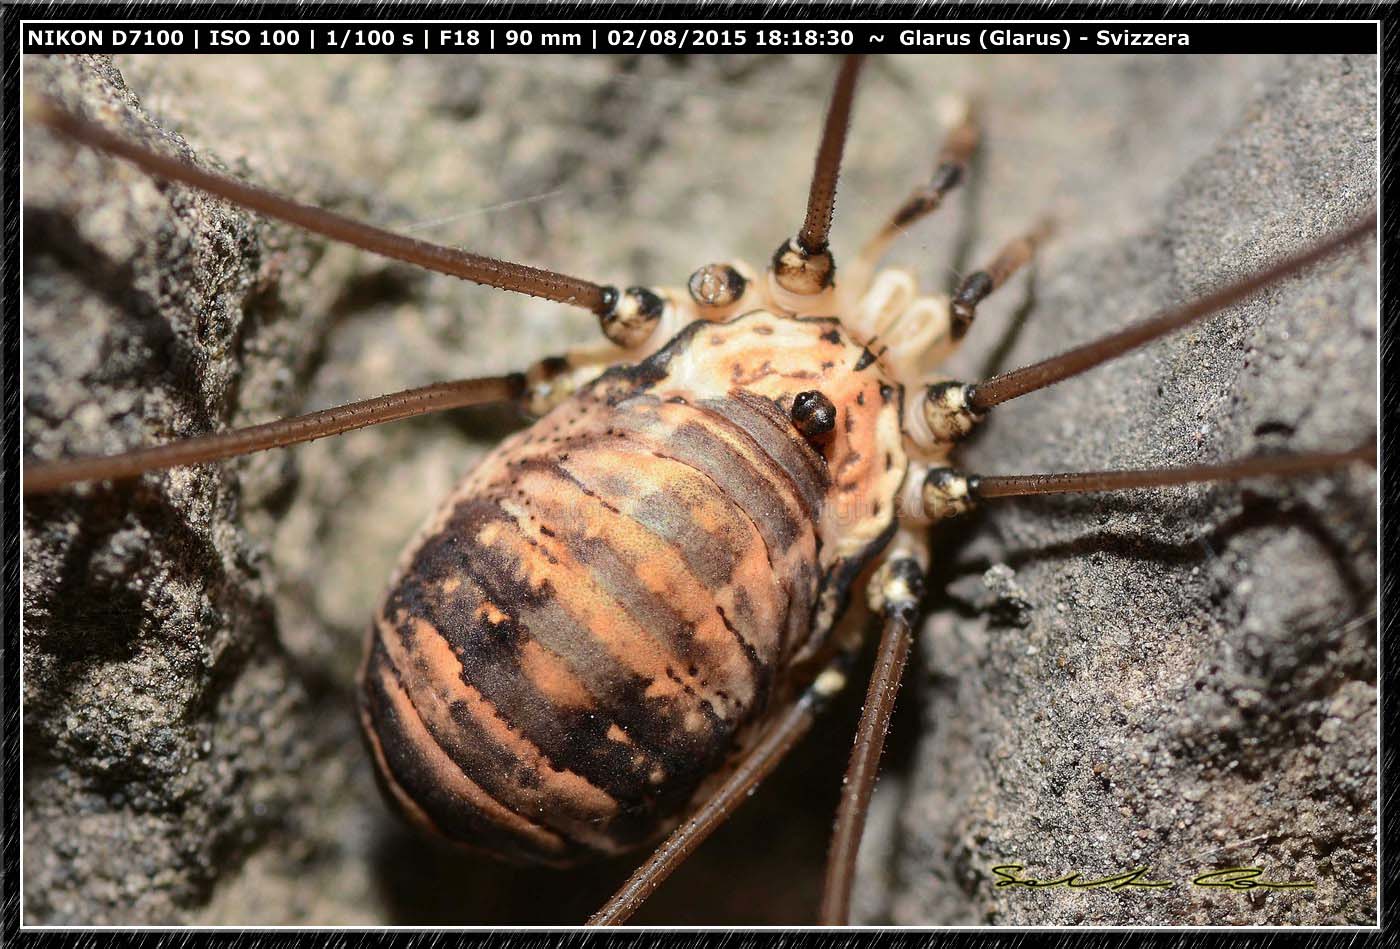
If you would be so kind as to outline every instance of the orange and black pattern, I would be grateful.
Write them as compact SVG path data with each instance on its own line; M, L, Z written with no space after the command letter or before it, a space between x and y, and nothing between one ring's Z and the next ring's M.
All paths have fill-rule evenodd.
M820 585L817 526L832 479L826 459L803 440L778 402L739 387L722 396L691 399L657 389L644 366L610 374L500 447L461 485L409 550L375 621L361 678L361 713L383 787L402 812L425 829L506 857L559 864L640 845L666 829L692 799L703 780L722 767L746 727L760 719L789 658L807 642Z

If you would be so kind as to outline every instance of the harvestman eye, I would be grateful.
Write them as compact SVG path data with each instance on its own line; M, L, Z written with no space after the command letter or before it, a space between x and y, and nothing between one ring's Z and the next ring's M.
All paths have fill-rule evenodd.
M808 441L816 441L834 430L836 422L836 406L824 395L817 390L799 392L793 399L791 415L795 427Z

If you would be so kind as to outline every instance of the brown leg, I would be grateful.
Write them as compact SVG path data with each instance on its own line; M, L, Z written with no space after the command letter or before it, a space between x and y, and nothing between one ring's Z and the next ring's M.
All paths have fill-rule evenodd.
M857 81L864 56L850 55L843 58L828 107L822 135L815 161L804 221L796 236L780 245L773 257L773 275L779 286L791 293L803 296L815 296L830 286L835 264L828 248L828 238L833 217L837 182Z
M1234 481L1262 477L1295 477L1336 470L1359 462L1375 467L1377 455L1374 442L1345 451L1260 455L1213 465L1196 465L1148 469L1000 476L965 475L948 468L930 469L922 487L922 501L927 518L938 520L966 512L981 501L994 498L1066 493L1085 493L1167 487L1196 483Z
M974 386L968 402L970 411L980 413L991 407L1074 376L1249 297L1269 286L1308 268L1346 247L1375 233L1377 219L1374 212L1344 230L1289 258L1183 306L1035 364L998 375Z
M81 482L132 478L144 472L226 459L278 447L283 447L388 422L478 404L519 400L531 394L531 386L568 366L566 360L544 360L527 375L523 373L439 383L272 422L188 438L162 445L106 456L92 456L50 461L33 461L23 464L23 493L34 494L50 492Z
M645 863L640 866L606 904L587 921L590 926L620 925L625 922L666 878L737 808L807 732L819 712L844 686L852 654L843 651L812 683L796 704L781 713L715 793L711 795L697 811L672 832Z
M822 925L846 925L859 847L878 770L878 765L912 640L912 627L922 592L923 573L917 562L909 558L890 562L883 591L884 627L840 800L828 859L819 919Z
M1199 465L1151 469L1027 475L971 477L967 479L971 496L977 499L1059 493L1083 493L1174 486L1192 483L1230 481L1269 476L1292 477L1333 470L1358 462L1376 465L1375 444L1366 444L1348 451L1256 456L1215 465Z
M1004 246L986 268L974 272L962 281L951 302L952 327L951 334L954 339L961 339L970 328L975 318L976 306L1018 270L1031 260L1036 249L1051 233L1051 225L1048 220L1040 223L1028 233L1014 239Z
M828 111L810 188L806 215L798 236L799 248L808 253L818 253L825 250L834 212L836 186L858 75L864 56L850 55L843 60Z
M1000 374L976 384L941 381L925 387L921 415L907 432L916 443L925 447L956 442L968 434L990 408L1092 369L1125 353L1185 327L1301 271L1375 232L1376 218L1374 212L1344 230L1289 258L1196 300L1129 327L1028 366ZM954 334L970 320L976 304L1028 257L1034 245L1031 238L1021 238L1006 247L987 271L973 274L962 285L952 304ZM959 315L959 302L966 306Z
M101 126L43 101L29 107L27 117L70 139L128 161L152 176L189 185L243 207L314 233L394 259L492 287L522 293L587 309L599 316L606 330L620 296L615 288L557 273L430 243L360 222L336 213L309 206L227 176L212 173L182 159L155 152L111 132Z

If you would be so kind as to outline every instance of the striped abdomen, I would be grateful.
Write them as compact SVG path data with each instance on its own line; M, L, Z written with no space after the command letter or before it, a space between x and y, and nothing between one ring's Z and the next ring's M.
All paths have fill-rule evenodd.
M497 450L460 486L408 553L375 622L361 684L362 716L383 784L413 821L455 839L507 856L562 864L587 853L612 853L652 838L690 801L701 781L721 766L740 732L760 715L786 660L808 636L819 579L815 522L828 485L827 463L802 441L773 401L743 393L692 403L635 391L622 398L600 386L556 410Z

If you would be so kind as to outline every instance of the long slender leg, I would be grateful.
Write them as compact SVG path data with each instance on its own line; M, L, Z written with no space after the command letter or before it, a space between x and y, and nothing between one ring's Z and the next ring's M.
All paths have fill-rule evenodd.
M864 56L850 55L843 59L828 108L811 182L805 219L797 235L780 245L773 257L772 276L778 287L799 298L818 296L830 287L834 270L834 260L828 248L828 239L834 212L837 181L858 77Z
M1128 328L1035 364L996 376L975 386L968 401L971 409L977 412L1076 375L1242 300L1273 284L1305 269L1375 232L1376 216L1374 212L1344 230L1304 251L1185 305Z
M981 501L994 498L1054 493L1081 493L1161 487L1272 476L1291 477L1336 470L1353 463L1376 464L1376 447L1372 442L1344 452L1322 452L1259 456L1218 464L1130 470L1009 476L967 476L948 468L928 469L921 487L922 510L905 510L909 524L922 520L936 522L964 513ZM824 925L846 925L857 855L876 774L876 768L911 642L911 625L919 595L903 595L909 584L901 579L921 577L917 561L892 559L881 589L885 624L840 804L827 867L820 917Z
M797 236L798 247L806 254L818 254L826 250L834 212L836 187L854 96L856 81L865 57L851 54L843 59L829 107L810 185L806 216Z
M1354 463L1376 464L1375 444L1366 444L1348 451L1256 456L1218 464L1126 470L1005 476L976 476L969 480L970 494L977 499L1059 493L1083 493L1174 486L1193 483L1231 481L1260 477L1293 477L1333 470Z
M1303 251L1196 300L1129 327L1037 363L973 384L943 381L926 386L922 398L909 403L910 422L907 430L914 445L924 448L950 444L970 433L989 408L1044 388L1088 370L1211 315L1309 267L1375 232L1376 216L1374 212L1349 227ZM1013 258L1019 256L1015 242L1008 248Z
M23 490L25 494L47 493L80 482L131 478L148 471L221 460L274 448L292 445L387 422L478 404L516 399L526 392L526 375L516 374L439 383L276 421L184 439L162 445L106 456L89 456L49 462L35 462L24 465Z
M524 373L442 382L270 422L177 440L166 444L109 455L27 462L23 467L23 493L45 494L80 482L127 479L151 471L223 460L270 449L294 445L375 425L465 407L496 402L515 402L529 415L542 416L617 362L617 352L581 347L561 356L542 358Z
M588 920L589 926L618 925L626 921L654 891L748 796L807 732L818 714L844 686L852 655L851 651L842 651L817 677L795 704L781 713L718 789L708 798L697 812L685 820L631 876L610 900Z
M822 925L847 925L858 852L887 731L912 643L912 628L922 593L923 570L914 558L896 558L889 560L876 581L882 584L878 597L883 603L884 625L847 773L844 781L829 853L819 918Z
M1197 465L1128 470L994 476L964 474L948 468L934 468L928 472L921 489L925 516L940 519L970 510L977 502L995 498L1062 493L1085 493L1167 487L1196 483L1232 481L1263 477L1295 477L1336 470L1355 463L1375 465L1377 458L1375 444L1364 444L1347 451L1296 453L1255 456L1212 465Z
M616 289L574 277L430 243L365 224L339 214L300 203L236 179L207 171L178 158L157 153L48 103L38 101L27 109L28 117L73 140L133 163L148 174L195 187L245 208L371 252L492 287L522 293L588 309L606 321L620 299Z

